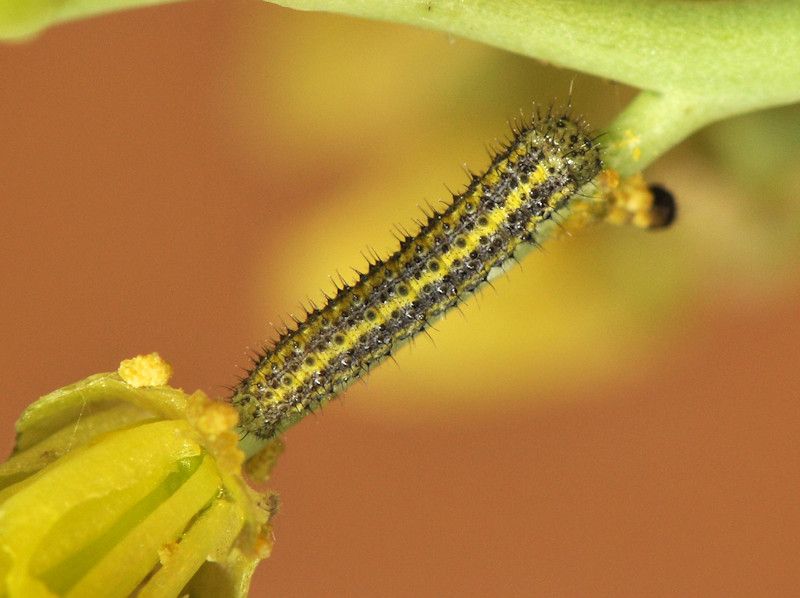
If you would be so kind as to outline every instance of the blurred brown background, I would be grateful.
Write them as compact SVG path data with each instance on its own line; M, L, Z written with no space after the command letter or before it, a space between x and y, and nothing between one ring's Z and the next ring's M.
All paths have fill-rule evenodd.
M800 141L800 112L795 106L714 126L663 158L648 174L674 191L681 203L680 219L670 231L654 233L605 227L548 246L435 330L328 408L287 434L287 449L269 486L282 495L274 554L257 572L252 595L321 596L794 596L800 576L800 403ZM571 83L573 108L601 128L633 97L628 89L432 32L323 15L295 13L257 2L217 1L154 8L60 26L25 44L0 46L0 191L3 231L0 241L2 452L12 449L14 420L34 398L96 372L114 370L121 359L156 350L175 365L174 385L224 396L252 348L303 301L333 289L326 276L365 265L361 252L370 247L384 255L395 248L392 224L411 226L420 205L444 198L467 182L461 164L480 170L489 162L484 148L507 133L506 121L537 103L566 102Z

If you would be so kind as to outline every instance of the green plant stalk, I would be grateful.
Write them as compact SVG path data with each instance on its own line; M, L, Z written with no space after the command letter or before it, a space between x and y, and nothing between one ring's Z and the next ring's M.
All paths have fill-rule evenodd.
M331 12L439 30L558 65L664 94L680 92L702 97L725 96L746 110L800 101L800 4L794 0L706 2L679 0L429 0L280 0L277 4L294 9ZM127 8L163 4L181 0L3 0L0 4L0 34L6 39L35 32L12 28L14 15L20 22L23 16L38 21L40 29L52 24Z
M714 122L744 112L736 107L708 99L677 93L665 94L642 90L606 129L606 135L602 141L605 148L604 155L606 165L619 171L620 175L625 178L635 175L694 132Z
M800 4L794 0L711 2L660 0L436 0L412 2L405 0L280 0L277 4L301 10L318 10L414 25L446 32L558 65L628 84L643 89L662 92L689 91L699 96L724 95L750 109L773 103L788 103L800 99Z
M471 39L564 67L624 83L644 90L607 129L607 165L631 177L696 130L721 119L759 109L800 102L800 3L795 0L704 2L677 0L464 0L282 0L276 4L300 10L317 10L419 26ZM11 39L29 35L50 25L115 10L179 0L0 0L0 38Z
M608 128L606 163L626 177L637 173L695 131L719 120L751 111L800 101L800 2L793 0L714 2L691 2L683 0L484 0L408 2L401 0L378 2L368 0L280 0L280 5L302 10L321 10L409 24L444 31L551 63L631 85L644 90Z

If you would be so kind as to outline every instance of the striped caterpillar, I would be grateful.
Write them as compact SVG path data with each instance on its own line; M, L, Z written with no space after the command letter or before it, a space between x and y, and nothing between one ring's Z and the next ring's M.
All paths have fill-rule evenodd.
M477 290L491 277L542 241L546 227L552 227L554 214L569 204L583 186L591 182L603 169L599 144L584 122L552 113L534 118L530 124L513 128L514 138L494 155L491 165L483 176L473 176L469 186L444 211L432 213L416 235L403 239L398 250L386 260L373 262L354 285L342 287L323 307L314 308L255 359L252 368L233 391L232 402L239 412L241 430L264 440L272 438L338 394L455 305Z

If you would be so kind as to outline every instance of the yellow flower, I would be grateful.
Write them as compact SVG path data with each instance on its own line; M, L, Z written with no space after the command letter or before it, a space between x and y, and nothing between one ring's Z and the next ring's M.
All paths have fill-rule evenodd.
M47 395L28 407L17 423L17 443L11 458L0 466L0 597L43 597L128 596L135 592L138 597L211 596L245 596L256 564L268 556L272 545L270 519L278 504L274 495L255 493L243 479L241 471L244 455L238 448L237 414L230 405L212 401L201 392L189 395L166 385L172 368L155 354L123 362L117 373L96 375Z

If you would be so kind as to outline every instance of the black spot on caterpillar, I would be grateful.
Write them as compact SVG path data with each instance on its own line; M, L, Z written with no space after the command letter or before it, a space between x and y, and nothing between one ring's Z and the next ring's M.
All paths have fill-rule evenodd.
M512 128L515 137L495 154L484 176L473 176L469 186L442 212L433 213L415 236L405 236L396 252L386 260L373 263L354 285L342 287L323 307L313 309L254 360L254 365L233 392L232 401L239 412L241 430L266 440L272 438L339 393L456 304L478 290L496 269L501 268L541 242L544 228L552 225L553 217L603 170L598 139L584 123L567 115L549 114L534 117L529 124Z
M653 215L650 229L665 228L671 225L674 221L677 215L677 203L672 193L660 185L654 184L649 186L649 190L653 196L651 211Z

